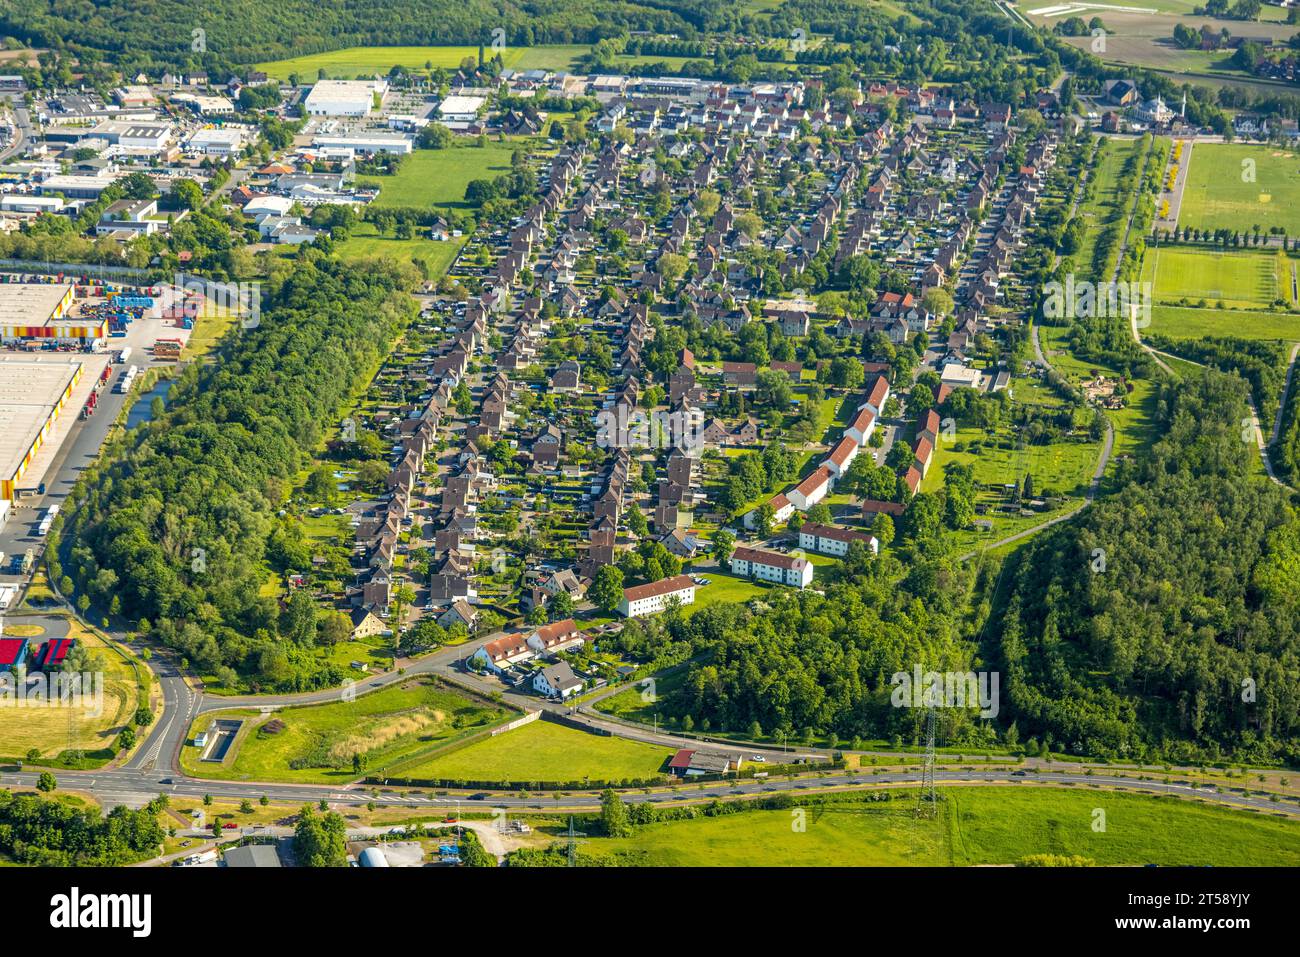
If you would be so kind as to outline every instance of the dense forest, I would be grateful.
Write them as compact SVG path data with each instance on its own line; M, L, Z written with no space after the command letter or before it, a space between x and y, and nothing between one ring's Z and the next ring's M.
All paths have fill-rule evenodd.
M137 811L120 804L107 814L102 814L98 808L80 807L70 802L34 794L20 794L0 789L0 858L31 866L123 866L157 853L165 836L157 817L167 798L159 798Z
M203 29L207 51L218 63L251 63L355 46L380 45L490 45L495 28L505 29L505 42L513 47L550 43L589 43L633 29L686 35L723 26L723 17L714 11L732 6L697 0L656 0L652 3L587 0L532 2L473 0L284 0L271 4L247 0L207 0L199 5L181 0L9 0L0 7L0 34L14 36L36 47L94 51L111 60L137 68L150 64L181 65L193 62L193 29Z
M762 606L713 606L688 617L671 613L662 620L632 620L615 640L624 649L662 665L692 659L683 687L662 700L663 715L679 727L806 739L833 734L846 745L854 739L916 738L924 716L921 710L891 706L891 676L921 663L927 670L960 671L980 668L974 643L963 637L963 612L970 590L970 573L947 557L927 558L914 549L907 574L893 557L870 563L862 575L827 588L825 597L814 591L779 590L765 597ZM991 744L992 727L979 725L975 712L950 711L943 714L945 741Z
M726 606L630 624L616 640L625 650L663 665L686 662L685 681L661 699L660 716L675 727L790 738L915 742L924 712L890 704L894 672L992 670L1000 673L1000 712L992 722L970 710L941 711L940 738L950 745L978 747L993 742L1103 757L1184 760L1300 758L1300 525L1284 490L1259 478L1254 446L1242 440L1246 385L1241 379L1207 370L1196 380L1163 384L1159 396L1160 440L1139 460L1122 464L1116 494L1095 504L1077 519L1043 532L998 569L969 570L944 553L938 537L917 533L918 512L933 509L930 495L914 499L904 526L904 562L888 554L824 592L779 591L753 607Z
M1160 439L1146 456L1124 468L1118 493L1099 502L1077 519L1040 535L1008 561L1003 597L990 620L988 654L1003 671L1009 718L1018 722L1021 734L1036 734L1059 749L1105 756L1212 760L1229 753L1246 761L1300 756L1300 525L1284 490L1259 478L1254 444L1243 440L1241 423L1246 416L1244 382L1206 369L1200 378L1161 386L1159 398Z
M253 687L294 688L337 683L342 676L318 672L297 649L311 646L317 635L314 603L293 601L283 613L262 588L268 577L309 560L301 535L277 513L348 397L375 371L391 340L413 313L413 272L390 261L343 265L311 250L294 263L279 263L264 293L260 326L226 337L219 363L190 365L172 391L170 410L109 449L103 466L87 475L63 533L70 543L62 568L53 560L50 573L103 608L145 621L155 638L180 650L200 672L230 675L229 669L251 676Z

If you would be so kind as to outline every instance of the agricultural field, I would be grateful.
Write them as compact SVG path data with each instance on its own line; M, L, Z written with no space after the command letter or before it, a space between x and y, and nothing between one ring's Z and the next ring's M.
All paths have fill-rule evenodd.
M412 681L349 700L298 708L289 708L267 715L248 709L204 714L195 719L181 753L181 767L189 774L202 778L329 783L341 783L361 777L353 768L353 755L361 755L367 772L373 772L399 761L413 758L506 719L510 714L503 708L494 708L429 679ZM241 730L223 762L202 761L200 749L189 744L216 719L244 720Z
M524 726L426 761L404 765L394 772L411 779L449 779L488 782L564 782L588 780L600 782L647 779L658 776L672 752L668 749L615 737L604 737L538 719Z
M1100 865L1226 866L1246 861L1284 865L1300 863L1300 823L1168 798L1109 791L1038 787L967 787L943 789L938 820L918 820L912 813L914 798L905 792L892 802L831 802L822 807L763 810L642 826L630 838L585 840L583 854L649 866L950 866L1009 865L1035 854L1078 856ZM1093 831L1094 808L1105 811L1106 831ZM795 811L802 811L803 832L793 829Z
M84 752L81 759L102 762L112 756L108 749L139 707L147 705L150 685L147 669L141 666L139 678L130 660L96 634L70 619L52 618L50 627L6 622L5 635L12 637L28 637L32 653L46 637L63 635L62 623L67 625L66 636L75 639L91 651L104 675L103 700L96 703L92 697L74 707L48 707L4 702L0 709L0 759L24 758L31 749L39 750L43 763L59 763L69 750Z
M1290 237L1300 234L1300 154L1265 145L1198 144L1193 152L1179 222L1179 226L1213 230L1220 228L1248 232L1258 225L1263 233L1274 227L1283 228Z
M258 64L256 68L279 80L287 80L291 74L297 74L301 82L313 83L323 69L326 78L350 79L388 73L393 66L400 66L413 71L421 71L430 67L456 70L467 57L478 58L479 49L475 46L378 46L374 47L356 47ZM501 55L505 67L519 70L536 69L571 70L575 58L589 52L590 48L584 45L553 45L533 47L507 47ZM491 57L493 52L489 49L484 54Z
M1199 305L1201 300L1212 307L1221 302L1228 309L1264 308L1281 298L1291 303L1293 259L1280 250L1216 250L1169 246L1148 248L1143 265L1142 281L1152 283L1154 300L1158 303Z
M474 179L489 179L510 171L512 156L515 150L527 144L526 137L515 141L491 141L484 147L459 144L444 150L416 150L404 158L397 173L390 176L358 175L356 179L358 186L378 186L380 193L374 204L377 208L391 207L446 208L468 208L465 198L466 187Z

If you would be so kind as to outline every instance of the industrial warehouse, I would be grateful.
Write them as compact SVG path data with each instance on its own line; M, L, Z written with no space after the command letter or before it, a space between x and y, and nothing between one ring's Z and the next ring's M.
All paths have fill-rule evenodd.
M69 283L19 283L0 283L0 343L13 344L78 341L83 344L105 338L109 331L108 319L102 315L76 317L74 306L74 286Z
M24 356L0 354L0 501L13 501L17 487L66 406L75 386L83 374L84 366L81 360L64 355Z

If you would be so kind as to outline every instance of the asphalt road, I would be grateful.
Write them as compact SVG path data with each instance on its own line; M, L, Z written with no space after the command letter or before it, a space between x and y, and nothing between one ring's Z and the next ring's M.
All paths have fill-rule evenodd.
M464 812L502 808L543 813L600 807L600 795L596 792L568 793L558 802L547 791L520 797L519 792L449 791L442 792L363 789L349 786L293 785L248 782L200 781L125 769L108 772L59 772L60 788L89 792L104 803L140 806L159 794L187 798L215 797L238 800L265 797L280 803L314 803L324 799L335 806L360 807L372 802L395 807L459 808ZM1018 772L1007 770L938 770L935 774L935 786L1003 785L1018 786L1055 785L1103 788L1191 797L1223 806L1300 818L1300 806L1258 797L1181 784L1139 780L1103 774ZM670 789L635 790L621 794L625 802L678 804L710 802L716 798L755 797L785 792L797 794L835 793L887 786L920 786L922 773L917 769L874 774L854 773L807 778L746 779L743 783L701 788L686 784ZM0 772L0 786L31 788L36 784L37 772Z
M19 100L15 99L13 113L15 118L16 136L13 142L0 153L0 161L5 161L19 154L33 135L33 131L28 110L18 105Z

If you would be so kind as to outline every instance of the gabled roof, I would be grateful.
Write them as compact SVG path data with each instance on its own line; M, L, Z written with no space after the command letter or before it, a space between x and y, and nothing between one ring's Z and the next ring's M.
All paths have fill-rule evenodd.
M674 577L624 589L624 599L630 602L673 593L696 587L689 575L679 575Z

